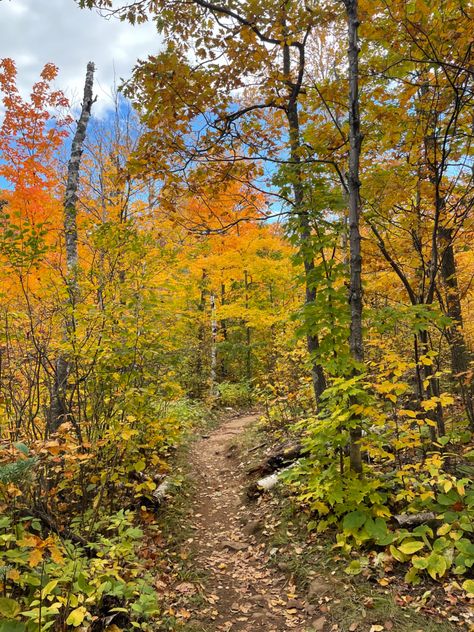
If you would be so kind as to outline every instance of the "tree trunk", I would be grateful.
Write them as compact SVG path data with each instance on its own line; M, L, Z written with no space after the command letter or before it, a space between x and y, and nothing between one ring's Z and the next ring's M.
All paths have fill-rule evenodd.
M437 403L436 408L427 412L427 418L431 419L436 425L436 429L434 426L430 426L430 437L434 443L437 439L437 434L442 437L445 433L445 428L443 414L443 410L440 404ZM426 383L426 387L425 391L427 400L433 397L439 396L439 381L434 375L432 366L423 364L423 371ZM428 330L422 330L419 334L420 345L422 354L426 355L430 350L428 334Z
M311 242L311 228L308 210L305 206L305 201L300 152L301 144L297 98L298 94L291 94L288 102L286 111L289 129L290 151L290 157L294 172L294 176L292 184L294 200L294 213L297 219L301 249L303 257L305 276L305 307L313 305L316 299L316 290L313 277L315 268ZM326 388L326 380L322 366L316 359L319 348L319 339L316 333L312 331L310 325L306 322L307 338L307 348L310 356L312 381L316 402L318 403L322 394ZM285 46L283 51L284 57L284 74L290 85L290 54L289 47Z
M349 298L350 312L350 346L351 354L355 362L355 372L363 359L362 314L362 290L361 273L362 267L360 225L360 184L359 171L362 136L360 130L359 97L359 77L358 60L359 56L358 37L358 0L344 0L348 23L349 99L349 167L347 179L349 214L350 274ZM361 427L358 425L350 430L350 465L352 470L356 472L362 472L362 462L360 445L361 433Z
M217 342L218 326L215 314L216 311L214 294L211 290L210 298L211 320L211 348L210 371L210 391L211 397L215 397L217 394Z
M474 430L474 381L469 378L469 372L471 359L469 351L464 338L462 312L457 276L456 265L452 240L452 229L440 225L438 231L439 249L442 254L441 263L441 276L445 291L445 313L452 319L453 325L447 329L447 339L450 347L452 371L454 379L458 382L460 391L464 404L470 427Z
M74 334L75 326L74 314L78 292L77 206L80 168L82 153L93 102L93 92L94 64L90 61L87 66L82 107L75 134L72 142L70 158L68 165L66 190L64 201L64 224L66 255L66 278L68 294L67 314L64 331L64 341L71 341ZM67 401L67 383L70 367L66 354L60 353L57 359L54 384L51 400L50 423L50 430L55 431L70 415L69 405ZM76 426L76 431L80 436L80 429Z
M225 346L223 351L220 355L219 370L219 374L220 380L224 381L227 377L227 370L225 358L226 346ZM220 326L222 338L222 342L226 343L228 338L227 331L227 322L225 318L220 321ZM221 306L225 306L226 292L225 285L223 282L221 285Z
M245 329L246 337L246 355L245 368L246 378L247 382L250 382L252 376L251 363L251 332L250 328L247 323L247 317ZM247 270L244 270L245 296L245 307L248 312L249 306L249 289L248 274Z
M206 370L208 365L204 360L206 355L206 349L207 327L205 323L206 301L206 292L207 274L206 270L202 270L200 299L198 309L201 316L198 329L197 336L198 346L197 344L196 362L194 368L194 380L191 386L191 395L199 399L203 396L208 381L204 376Z

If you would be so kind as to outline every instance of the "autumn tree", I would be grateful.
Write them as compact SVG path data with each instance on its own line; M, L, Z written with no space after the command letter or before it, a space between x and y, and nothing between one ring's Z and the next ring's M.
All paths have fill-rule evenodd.
M308 53L315 30L341 16L341 5L304 7L294 2L276 5L250 3L234 7L199 1L184 5L163 2L158 7L147 2L140 2L114 10L109 2L81 2L82 6L99 6L133 21L143 21L148 11L155 16L167 42L167 51L138 65L126 91L133 99L150 131L143 136L136 168L164 178L171 190L178 175L184 176L187 188L199 188L199 182L232 178L252 186L266 186L263 169L270 180L276 168L284 167L289 191L285 185L277 206L287 205L299 246L305 274L307 308L305 312L308 349L312 358L312 371L315 394L318 399L326 386L319 348L318 325L310 315L316 294L312 225L315 220L312 209L311 180L315 167L328 164L339 181L343 175L329 152L321 158L303 136L308 119L304 105L312 99L321 102L317 89L308 80ZM195 166L192 178L189 169L190 165ZM189 24L196 25L191 34Z
M37 293L41 284L47 283L51 268L45 261L46 252L51 262L58 259L53 249L58 243L61 220L61 207L58 197L60 189L60 170L58 153L65 140L70 119L66 110L68 104L62 92L53 88L52 84L59 70L53 65L48 63L42 71L40 80L33 85L29 99L22 98L17 83L17 69L12 59L3 59L0 68L0 87L5 111L0 131L0 174L7 184L2 194L5 203L1 211L0 255L2 259L3 287L9 299L2 301L3 324L2 336L8 360L3 363L3 395L19 433L22 426L33 432L35 417L46 403L47 397L39 385L46 383L51 392L54 370L46 351L51 335L47 322L47 307L41 304ZM22 363L22 353L33 360L29 364Z
M385 160L375 167L367 167L367 198L372 210L369 225L380 251L397 276L413 306L438 304L453 323L444 329L451 352L452 370L457 379L468 417L472 425L472 382L469 378L469 353L463 334L461 305L455 261L455 244L462 234L472 207L472 174L470 166L471 143L469 139L471 120L472 93L470 89L471 71L467 62L472 45L466 30L465 14L461 6L447 6L442 10L431 12L426 2L415 2L407 14L405 3L395 3L389 8L381 5L377 18L366 29L367 35L377 42L377 48L367 61L376 74L379 102L368 107L371 116L380 123L368 140L368 156L384 154ZM428 394L439 395L439 383L428 360L424 369ZM415 355L429 352L428 330L425 326L417 334L420 351L415 348ZM389 29L397 28L401 35L398 48L389 47ZM438 406L436 416L439 432L442 436L445 430L442 409ZM393 188L394 182L403 180L406 186L403 196ZM404 262L397 254L399 247L406 253ZM418 389L422 398L424 389L420 379ZM394 84L398 86L395 96L392 88ZM386 191L380 197L382 185Z

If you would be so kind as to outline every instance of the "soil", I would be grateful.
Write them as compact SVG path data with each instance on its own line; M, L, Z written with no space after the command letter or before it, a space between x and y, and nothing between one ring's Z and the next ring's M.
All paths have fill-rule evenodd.
M317 630L322 621L314 607L299 598L295 588L284 574L269 565L264 545L259 544L255 536L262 527L255 513L255 505L249 502L245 493L248 481L235 449L235 439L250 424L256 420L256 415L246 415L227 421L208 436L195 443L191 457L196 492L191 520L195 535L192 544L198 569L206 573L206 606L198 605L192 613L190 622L200 629L208 631L237 632L265 631L272 632Z

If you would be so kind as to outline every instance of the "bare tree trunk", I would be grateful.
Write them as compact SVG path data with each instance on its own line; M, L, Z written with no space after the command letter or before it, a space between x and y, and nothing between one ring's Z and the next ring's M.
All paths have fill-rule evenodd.
M218 326L216 318L216 313L215 296L212 290L210 296L211 322L211 348L210 371L210 391L211 397L215 397L217 394L217 342Z
M347 180L349 211L350 276L349 296L350 312L350 344L351 354L356 364L363 362L362 311L362 288L361 275L362 267L360 225L360 182L359 173L362 136L360 130L359 97L359 75L358 62L359 58L358 35L358 0L344 0L348 23L348 46L349 82L349 141L350 145L349 154L349 169ZM356 472L362 472L362 462L360 445L361 433L360 425L350 430L350 465L352 470Z
M193 397L201 398L206 391L208 380L205 374L209 365L205 362L206 348L207 328L205 323L206 301L207 270L202 269L200 301L198 309L201 314L201 319L197 333L198 345L196 356L196 363L194 368L194 372L196 380L192 385L192 391L191 393Z
M250 382L252 376L251 367L251 332L250 328L246 322L245 332L246 330L246 371L245 369L247 382ZM244 270L245 294L245 307L248 312L249 306L249 289L248 274L247 270Z
M66 255L66 278L68 294L67 315L65 324L64 337L66 341L71 341L75 328L74 313L77 299L78 287L77 207L80 166L84 143L93 102L93 92L94 64L90 61L87 66L82 107L75 134L72 142L70 158L68 165L67 180L64 202L64 224ZM67 401L67 383L70 367L66 354L60 353L56 362L55 378L51 400L50 423L50 430L55 431L70 415L69 405ZM80 437L80 430L77 426L76 431Z
M225 357L225 353L223 351L220 355L219 368L219 375L221 380L224 381L227 377L227 370ZM227 330L227 322L225 318L220 321L220 326L222 338L223 342L226 343L228 339ZM226 290L225 285L223 282L221 285L221 306L225 306L226 294Z
M316 290L314 282L314 258L311 246L311 228L308 210L305 206L305 200L300 151L301 143L299 122L298 105L297 101L298 95L292 86L286 110L289 130L290 150L290 157L294 172L294 176L292 184L294 200L294 213L297 219L305 272L305 306L310 306L314 304L316 297ZM315 357L319 350L319 339L317 334L310 329L310 325L306 322L307 334L307 348L310 356L312 381L316 402L318 402L326 387L326 380L322 366ZM293 86L290 75L291 70L289 46L284 46L284 52L283 69L289 85Z
M438 234L441 257L441 276L445 291L445 312L452 319L453 324L447 331L447 337L450 348L453 378L458 382L470 427L474 430L474 381L469 376L471 357L463 333L463 323L461 303L458 284L455 258L452 240L452 229L440 225Z
M94 64L90 61L87 66L86 78L84 88L84 94L81 111L76 130L72 143L70 159L68 165L68 173L64 205L64 225L66 241L66 262L69 285L73 292L77 292L77 269L78 261L77 238L77 208L80 166L87 129L94 100L93 95Z

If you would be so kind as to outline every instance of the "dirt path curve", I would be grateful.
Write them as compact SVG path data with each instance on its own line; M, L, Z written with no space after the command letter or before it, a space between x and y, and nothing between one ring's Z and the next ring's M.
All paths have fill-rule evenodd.
M239 417L226 422L209 436L196 443L192 453L192 461L197 493L194 501L192 522L195 535L193 544L199 569L206 571L205 589L209 607L197 608L192 617L207 632L252 632L256 631L275 632L294 630L301 632L313 629L307 619L303 602L299 601L286 577L266 564L265 546L257 544L250 532L255 521L254 508L245 501L244 488L248 483L239 459L229 457L229 446L244 429L257 419L255 415Z

